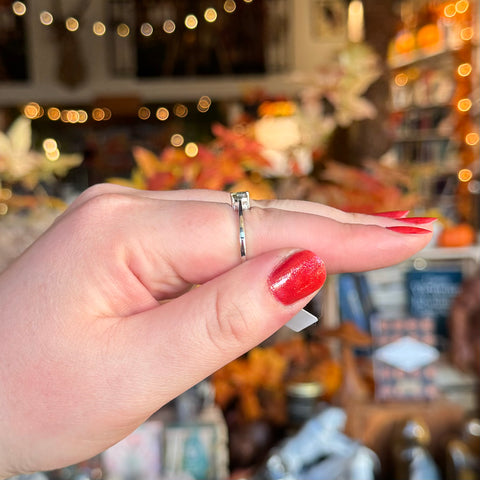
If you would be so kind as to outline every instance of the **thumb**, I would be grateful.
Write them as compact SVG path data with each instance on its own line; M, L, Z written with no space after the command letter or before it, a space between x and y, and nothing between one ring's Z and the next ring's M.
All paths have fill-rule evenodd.
M307 250L281 250L256 257L194 289L180 297L146 312L140 313L124 322L128 329L127 333L135 350L130 358L138 358L141 351L141 361L136 370L137 379L147 388L145 399L165 403L266 339L282 326L308 302L322 286L326 278L325 263L312 252Z

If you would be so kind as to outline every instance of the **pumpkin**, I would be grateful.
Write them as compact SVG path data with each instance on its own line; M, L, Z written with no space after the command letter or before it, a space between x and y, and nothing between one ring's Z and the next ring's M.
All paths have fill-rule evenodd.
M467 223L461 223L454 225L445 227L440 233L437 242L438 246L445 247L462 247L471 245L475 243L476 235L475 229L471 225Z

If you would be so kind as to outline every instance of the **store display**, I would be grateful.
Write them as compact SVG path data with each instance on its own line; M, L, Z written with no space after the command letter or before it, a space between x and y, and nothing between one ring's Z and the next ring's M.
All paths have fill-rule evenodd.
M389 319L373 318L371 328L375 346L373 356L375 383L375 398L380 401L418 401L437 398L438 394L434 379L435 371L434 363L439 357L439 352L434 348L436 344L434 320L430 318L422 318Z
M441 480L440 472L431 455L428 449L430 442L430 434L427 424L420 418L409 418L395 425L393 441L394 475L393 480Z
M322 292L307 308L313 313L292 318L295 332L285 329L213 374L206 382L184 393L120 443L83 464L32 476L27 479L74 480L191 479L312 480L468 480L480 477L480 424L478 419L480 372L479 178L478 81L478 0L390 1L392 19L400 18L386 58L380 58L364 40L364 9L374 8L372 2L327 0L300 2L292 0L213 0L208 7L195 0L101 0L76 13L53 3L49 12L32 2L0 3L0 92L0 144L0 272L37 238L85 186L104 181L149 190L198 188L249 192L253 199L291 198L314 201L352 212L381 214L394 224L410 216L437 216L432 242L417 256L387 270L331 275ZM367 98L384 71L390 80L389 133L381 142L393 148L381 158L366 158L359 164L341 162L330 147L337 131L370 145L372 136L362 136L358 124L374 120L378 111ZM321 52L303 68L303 54L308 58L312 41ZM300 7L310 14L308 26L296 18ZM380 129L369 127L379 139Z

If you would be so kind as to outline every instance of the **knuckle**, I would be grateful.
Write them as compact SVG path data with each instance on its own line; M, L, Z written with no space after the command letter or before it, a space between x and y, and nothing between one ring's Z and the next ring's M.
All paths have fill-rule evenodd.
M250 317L245 313L249 310L242 301L242 307L232 298L221 292L217 292L214 297L214 310L215 318L213 322L207 322L208 334L209 339L214 346L221 352L231 352L231 350L245 345L250 338Z

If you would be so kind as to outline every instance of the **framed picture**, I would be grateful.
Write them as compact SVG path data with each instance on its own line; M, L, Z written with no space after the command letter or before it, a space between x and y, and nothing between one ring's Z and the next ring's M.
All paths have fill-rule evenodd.
M164 438L164 475L168 477L177 475L178 476L183 473L196 480L213 480L217 478L216 466L217 462L216 456L217 434L216 428L214 424L200 424L176 425L170 425L165 427Z
M338 40L347 37L347 4L342 0L311 0L311 17L312 21L311 25L312 33L312 37L316 40Z

